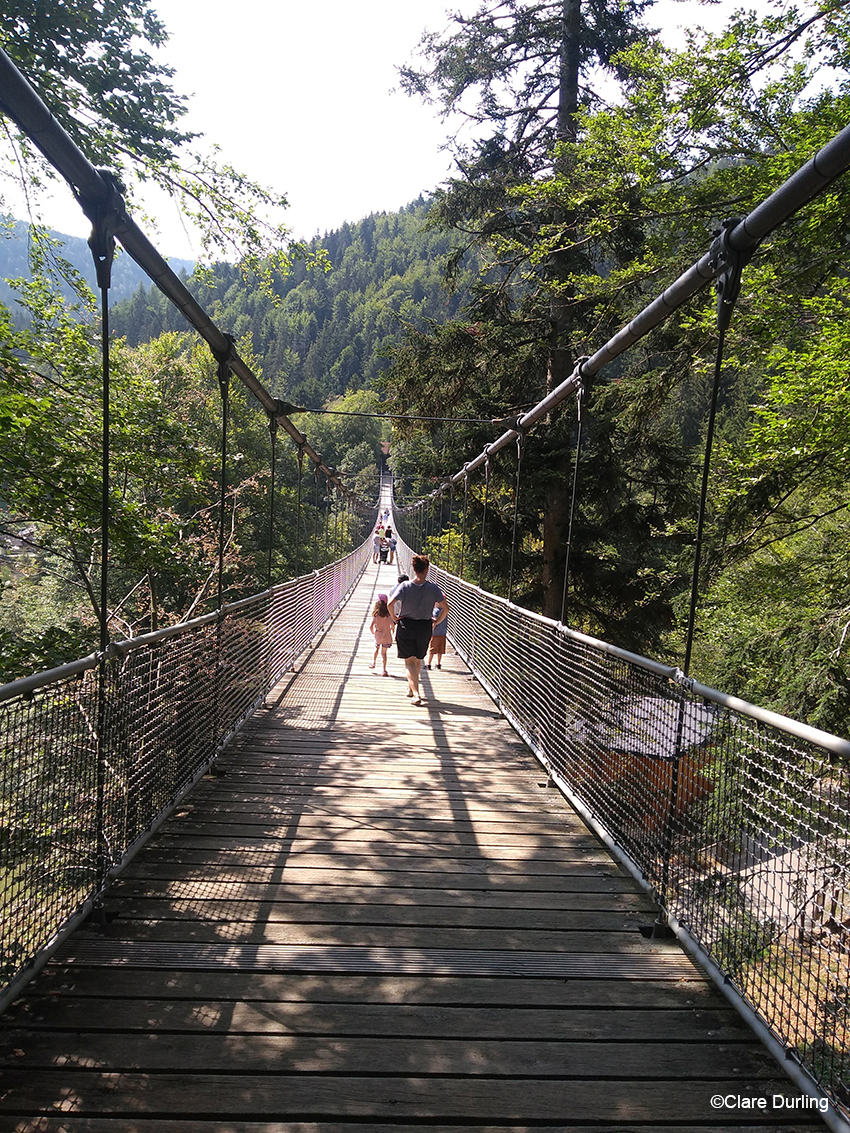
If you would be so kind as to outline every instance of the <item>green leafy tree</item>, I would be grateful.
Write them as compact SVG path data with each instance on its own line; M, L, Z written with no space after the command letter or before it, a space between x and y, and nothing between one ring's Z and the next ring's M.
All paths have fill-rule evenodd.
M25 330L3 329L4 354L0 366L0 418L6 439L0 455L0 532L6 552L0 561L3 586L0 619L4 674L8 678L88 652L96 643L99 614L101 506L99 345L92 331L55 302L50 291L30 285L26 298L34 318ZM215 365L207 350L186 334L169 334L137 348L113 345L109 626L112 637L127 637L208 611L217 601L221 408ZM268 572L270 440L266 417L235 382L232 390L225 501L225 602L264 589ZM290 445L281 455L276 478L273 582L291 576L303 554L296 545L309 527L295 520L295 460ZM242 356L251 359L247 344L240 343Z
M376 214L356 224L348 224L307 245L308 259L325 246L331 267L327 273L312 272L304 261L295 263L287 274L274 274L273 295L263 294L232 265L218 264L192 283L194 294L220 325L232 333L248 334L271 391L300 405L318 409L329 399L370 386L389 365L387 352L403 338L405 324L424 327L427 319L443 320L457 309L461 296L448 297L442 286L441 263L451 252L452 238L426 226L431 204L420 199L394 214ZM157 289L150 286L114 308L111 323L135 345L167 330L183 329L182 317ZM468 265L460 271L463 281L473 276Z

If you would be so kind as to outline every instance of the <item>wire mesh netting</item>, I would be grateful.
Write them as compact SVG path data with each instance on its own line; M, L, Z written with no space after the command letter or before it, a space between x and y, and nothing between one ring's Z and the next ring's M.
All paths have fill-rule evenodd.
M4 687L0 711L0 987L16 979L80 908L104 886L107 872L118 866L131 848L209 766L219 749L295 662L354 585L366 562L371 548L366 544L340 561L202 619L114 646L107 660L95 658Z
M549 771L645 878L665 912L673 917L842 1111L848 1113L848 1017L850 1013L850 743L779 718L683 679L682 673L582 636L434 568L428 576L442 587L450 605L449 636L456 649ZM404 545L401 558L409 570L411 550ZM811 732L823 742L800 738Z

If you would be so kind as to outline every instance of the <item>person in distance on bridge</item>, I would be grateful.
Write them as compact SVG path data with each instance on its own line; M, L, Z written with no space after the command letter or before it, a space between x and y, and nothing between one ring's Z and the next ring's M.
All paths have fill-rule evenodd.
M405 661L408 683L407 695L417 705L423 703L419 688L419 678L422 661L429 647L434 626L443 622L448 614L448 602L439 587L426 579L430 564L427 554L417 554L412 557L413 579L396 585L390 596L390 614L397 623L396 638L398 656ZM431 618L435 607L439 610L436 619ZM397 599L399 606L393 605Z
M391 527L387 527L385 533L385 539L388 545L389 557L388 561L391 566L394 562L394 558L397 546L397 540L393 532Z

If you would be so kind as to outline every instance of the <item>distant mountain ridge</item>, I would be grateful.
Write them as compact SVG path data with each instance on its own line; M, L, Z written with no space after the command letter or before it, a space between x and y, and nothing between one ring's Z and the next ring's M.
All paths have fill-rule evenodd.
M28 258L29 223L17 219L9 229L0 229L0 298L14 313L21 310L17 305L15 293L5 281L11 278L27 278L31 275ZM125 253L119 250L113 266L110 298L113 303L131 297L141 286L150 285L149 276ZM61 255L75 268L94 291L97 285L92 254L85 239L49 230L51 236L62 241ZM175 272L190 275L194 271L195 262L171 257L168 262ZM66 286L62 291L70 301L73 297L72 290Z

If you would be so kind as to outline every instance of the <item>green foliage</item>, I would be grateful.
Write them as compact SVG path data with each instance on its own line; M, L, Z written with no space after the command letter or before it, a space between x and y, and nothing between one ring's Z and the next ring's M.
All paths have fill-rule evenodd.
M484 264L452 325L412 331L382 386L391 404L410 404L419 412L508 422L568 377L576 356L619 326L629 298L645 275L643 219L634 215L635 187L596 190L601 160L586 149L578 128L592 115L590 96L580 114L577 83L597 63L627 78L619 56L644 35L637 23L642 6L586 6L575 29L568 26L565 5L489 5L468 21L458 17L448 35L425 42L428 70L405 73L409 89L440 99L446 108L468 113L491 133L478 147L458 149L463 178L455 178L437 200L434 222L464 233ZM639 368L634 378L599 392L584 431L579 511L574 520L572 569L576 576L568 602L570 623L637 649L657 645L670 617L670 599L680 581L670 551L660 545L687 498L687 460L665 420L649 425L634 412L637 400L660 400ZM557 411L524 446L523 482L534 485L534 497L519 508L519 600L552 616L560 615L570 515L571 474L578 434L570 412ZM509 455L494 462L486 517L477 491L472 496L478 527L484 526L485 577L504 576L511 553L514 463ZM432 426L430 470L440 475L444 461L455 468L492 438L492 428ZM539 61L539 70L526 70L528 56ZM467 53L473 61L465 71L458 61ZM515 115L499 99L511 100Z
M26 321L24 313L16 308L17 293L5 280L9 278L30 278L33 274L31 259L31 244L36 241L59 253L70 266L71 272L56 273L57 288L65 301L72 304L79 301L79 294L66 277L75 273L84 280L93 292L97 286L93 257L86 240L52 231L42 232L27 224L9 219L5 224L0 223L0 301L10 307L15 323L21 325ZM147 276L130 257L119 250L113 264L110 293L110 302L115 303L131 296L143 281L147 285ZM194 264L189 260L170 259L170 266L179 274L193 269ZM50 265L41 264L38 271L43 272Z
M800 530L752 551L721 573L707 595L703 629L696 642L695 663L703 681L831 732L844 733L850 707L850 670L847 659L847 634L850 621L850 581L845 550L850 531L846 488L832 497L817 497L803 493L795 506L785 510L788 522L796 515Z
M3 679L10 679L90 651L96 645L99 610L101 514L100 371L99 344L91 329L55 303L52 293L32 282L24 292L33 319L24 330L14 331L7 321L0 339L5 354L0 362L0 418L6 442L0 451L1 534L6 547L0 615ZM221 408L214 359L187 334L170 333L134 349L113 342L111 386L109 626L111 637L127 637L205 612L216 602ZM230 397L225 526L224 601L262 590L268 579L270 537L272 581L293 576L308 560L303 548L331 506L324 493L318 501L306 494L299 512L297 504L297 463L291 444L281 451L274 489L274 530L270 536L270 444L267 418L240 384L233 382ZM239 353L257 370L248 343L242 341ZM346 539L359 537L354 527L341 533Z
M55 667L82 656L91 645L91 629L78 620L74 620L67 626L54 625L44 630L23 636L18 631L12 632L0 627L0 656L2 660L2 675L4 680L11 680Z

